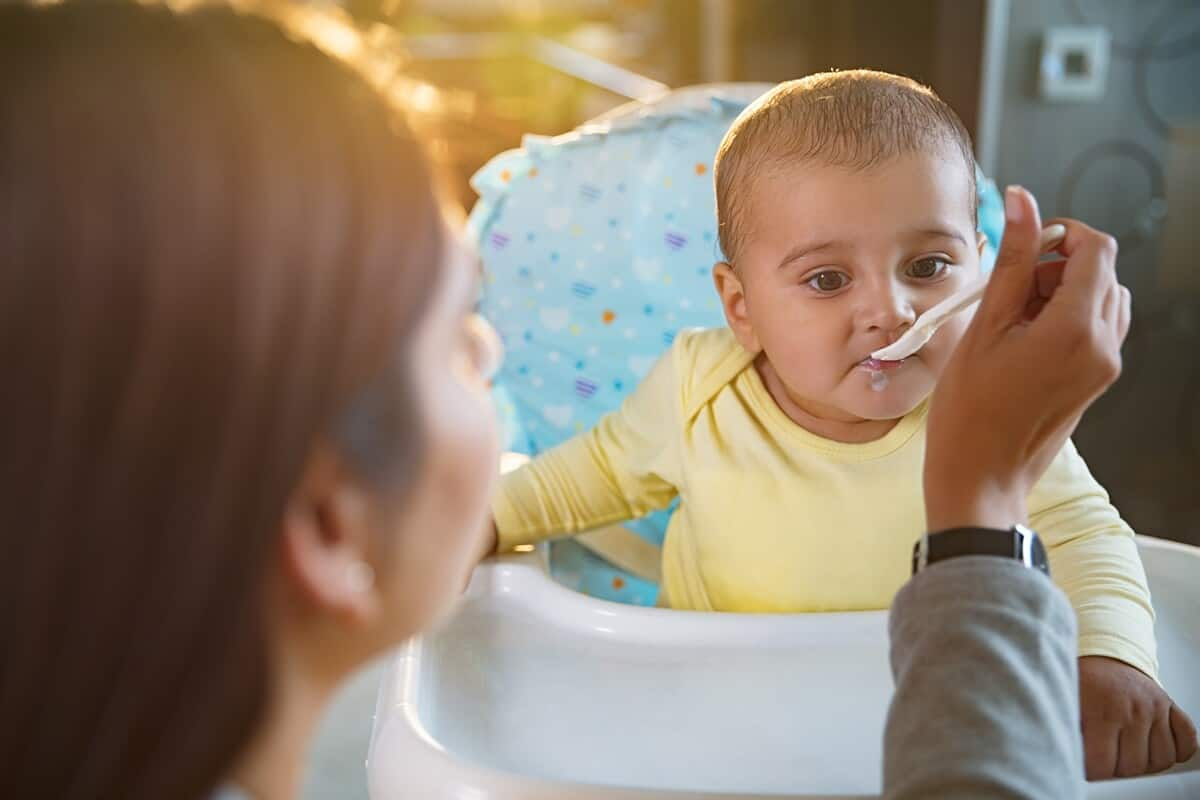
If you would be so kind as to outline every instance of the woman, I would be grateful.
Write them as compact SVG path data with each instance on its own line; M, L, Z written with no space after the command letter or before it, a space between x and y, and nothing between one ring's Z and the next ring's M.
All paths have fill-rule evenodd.
M401 121L355 71L266 22L217 9L178 16L156 7L84 5L42 9L0 8L0 353L7 377L0 398L0 494L5 578L0 584L0 797L204 799L225 782L260 800L295 797L305 746L323 704L339 680L370 657L429 626L450 609L479 554L496 454L485 380L491 356L487 335L469 319L477 271L443 222L420 151ZM1076 225L1068 236L1068 262L1035 280L1037 221L1011 217L995 283L935 398L927 468L931 524L980 525L1020 522L1022 497L1090 401L1115 378L1129 297L1118 288L1108 238ZM913 768L912 797L937 784L938 738L902 737L888 752ZM1074 724L1076 693L1064 691L1058 702L1027 707L1026 730ZM1059 784L1078 785L1082 773L1078 737L1059 736ZM965 465L953 462L962 442L979 439L973 407L996 404L992 428ZM916 641L905 657L926 678L947 667L940 652ZM994 685L1002 680L1008 662L986 658L979 671ZM1040 656L1073 665L1069 636ZM920 718L921 702L901 700L892 718ZM926 586L956 571L946 565L921 578ZM917 598L905 612L920 620L924 608ZM1044 579L1029 592L1053 592Z
M294 796L308 732L336 681L364 660L427 626L450 607L477 559L484 510L496 459L484 371L487 352L467 317L475 295L476 267L457 247L442 218L424 161L405 126L353 70L263 21L213 8L178 17L163 8L88 4L0 11L0 354L7 373L0 399L0 500L6 510L0 623L6 654L0 663L0 792L4 797L201 798L226 774L258 798Z

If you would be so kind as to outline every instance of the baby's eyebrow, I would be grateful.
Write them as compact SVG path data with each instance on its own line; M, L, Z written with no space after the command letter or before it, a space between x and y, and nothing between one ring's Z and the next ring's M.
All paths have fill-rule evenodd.
M921 229L914 231L914 235L922 237L932 237L952 239L957 241L964 246L968 246L968 243L961 233L951 228L944 228L935 226Z
M801 243L791 248L778 265L779 269L785 268L793 262L812 254L846 247L846 242L838 240L830 240L817 243Z

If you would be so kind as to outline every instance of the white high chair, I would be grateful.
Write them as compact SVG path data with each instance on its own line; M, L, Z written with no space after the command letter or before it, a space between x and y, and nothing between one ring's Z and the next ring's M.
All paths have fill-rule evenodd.
M886 612L795 615L705 614L628 606L587 597L553 582L537 552L486 563L478 569L459 613L443 629L405 645L391 664L380 689L368 761L369 793L373 800L455 798L478 800L622 800L791 797L808 798L874 797L880 789L881 736L892 685L887 664ZM1161 676L1182 708L1200 709L1200 627L1200 549L1141 536L1139 546L1157 608ZM1089 799L1192 800L1200 796L1200 756L1162 775L1089 784Z

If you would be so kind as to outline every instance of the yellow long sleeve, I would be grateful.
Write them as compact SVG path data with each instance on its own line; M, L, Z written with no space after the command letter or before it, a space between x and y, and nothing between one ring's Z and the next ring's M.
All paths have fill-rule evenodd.
M1157 679L1157 657L1153 635L1154 613L1143 567L1138 555L1132 530L1110 503L1107 492L1096 482L1073 444L1069 441L1032 493L1029 502L1031 524L1047 545L1052 575L1070 599L1079 621L1079 654L1115 656Z
M580 532L611 523L633 519L670 505L677 493L674 483L678 459L673 432L679 430L679 396L674 358L670 354L659 360L643 382L628 396L619 410L604 417L596 427L547 452L504 479L492 505L502 551L558 535Z
M502 480L492 505L502 549L629 519L665 507L678 495L681 504L669 523L663 550L663 592L673 608L761 612L845 611L886 608L908 576L912 544L926 528L921 480L925 441L925 405L914 410L877 442L846 444L823 439L794 424L774 403L747 355L726 329L683 333L624 405L592 430L546 453ZM1151 599L1132 535L1071 443L1067 445L1030 496L1031 523L1046 541L1054 578L1068 594L1079 618L1081 653L1119 658L1157 678Z

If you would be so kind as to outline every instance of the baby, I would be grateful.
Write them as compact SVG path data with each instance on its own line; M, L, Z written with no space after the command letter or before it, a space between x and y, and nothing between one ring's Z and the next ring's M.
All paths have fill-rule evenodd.
M667 529L662 562L664 601L673 608L749 612L838 611L885 608L908 576L912 543L926 529L921 478L927 399L970 318L965 314L945 324L923 350L897 364L866 364L871 352L897 339L924 310L981 277L974 163L969 136L955 113L930 90L904 78L869 70L821 74L780 85L747 109L731 127L716 156L715 177L722 261L712 270L728 328L683 333L622 407L595 427L504 478L493 504L499 550L637 517L680 501ZM1173 736L1187 736L1190 723L1157 684L1153 608L1132 533L1069 442L1027 500L1031 525L1047 544L1053 576L1078 613L1082 713L1089 777L1140 773L1175 763Z

